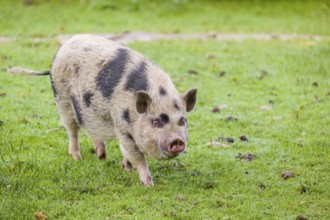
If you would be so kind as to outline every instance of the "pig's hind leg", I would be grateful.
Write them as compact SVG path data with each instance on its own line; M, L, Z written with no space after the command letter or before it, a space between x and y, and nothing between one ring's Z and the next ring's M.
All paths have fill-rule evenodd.
M98 158L101 160L105 160L106 158L106 146L104 142L102 141L94 140L94 149L96 153Z
M57 102L56 104L63 124L67 131L69 138L69 152L75 160L81 160L82 158L80 152L79 139L78 137L80 128L79 124L78 124L70 102L67 103L63 102Z

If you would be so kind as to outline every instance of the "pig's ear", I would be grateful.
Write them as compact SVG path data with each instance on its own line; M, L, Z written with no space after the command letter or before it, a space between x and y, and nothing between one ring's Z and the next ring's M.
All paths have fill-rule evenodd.
M152 101L152 100L150 96L147 92L143 91L138 91L136 94L136 106L138 113L140 113L141 114L146 112L149 105Z
M190 90L184 94L183 99L186 105L186 111L189 112L194 108L196 101L197 90L198 89L194 88Z

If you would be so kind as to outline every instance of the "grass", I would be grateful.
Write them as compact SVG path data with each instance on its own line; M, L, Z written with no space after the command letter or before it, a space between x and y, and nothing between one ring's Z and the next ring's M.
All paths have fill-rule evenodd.
M192 0L149 1L145 0L137 1L133 0L115 1L97 0L71 1L67 0L57 1L26 0L22 1L14 0L3 0L0 4L0 35L5 35L17 37L38 36L54 36L60 33L79 33L83 32L104 33L114 33L125 31L141 31L180 32L206 32L213 31L235 33L290 33L330 35L329 21L330 17L330 5L328 1L322 0L290 1L263 1L259 0L253 1L211 1L203 2Z
M74 27L68 22L64 30L50 28L47 22L59 22L46 17L33 23L32 10L44 10L57 3L35 3L30 6L19 5L13 14L20 14L27 19L22 25L31 24L31 29L21 30L14 25L7 29L0 25L1 35L20 36L20 40L1 44L0 53L0 147L0 219L32 219L35 212L43 211L52 219L296 219L299 215L309 219L330 219L329 157L330 153L329 131L330 119L330 41L299 40L243 41L156 41L144 43L131 43L130 47L144 54L167 71L181 93L191 87L199 87L198 102L195 111L189 114L189 145L186 154L169 161L148 160L156 187L147 189L139 184L137 172L127 173L120 168L121 156L117 141L108 142L109 158L105 161L98 161L91 152L92 142L85 134L81 134L82 155L84 160L79 162L73 161L68 154L66 133L60 122L53 99L49 77L31 77L10 75L3 70L12 64L38 69L47 69L60 43L52 38L42 42L31 41L28 37L40 35L43 28L50 29L49 35L90 31L99 33L101 27L105 28L103 32L110 32L102 21L96 25L88 19L109 10L120 17L125 17L121 10L130 10L131 5L118 11L110 8L101 9L91 3L80 3L76 5L92 12L81 21L82 27ZM307 8L303 13L326 10L326 2L293 3L291 8L285 7L287 2L275 3L268 1L252 5L244 2L242 7L251 7L250 14L258 7L266 5L287 10L284 18L276 17L269 27L263 22L239 24L239 30L229 22L227 32L269 32L290 33L296 7ZM150 27L142 21L134 21L134 16L141 14L140 9L129 15L138 30L171 31L167 29L179 14L172 15L168 20L155 20L155 27ZM298 19L296 26L300 33L328 34L327 24L315 25L316 20ZM234 137L234 144L224 143L225 147L215 146L207 147L208 143L220 137ZM234 9L234 3L220 1L214 4L223 4L237 12L237 18L246 16L246 12ZM197 31L199 25L177 23L181 31ZM240 154L252 153L256 156L252 161L236 158ZM294 171L295 177L284 180L281 176L282 171ZM72 3L65 1L66 7L55 9L79 14L69 7ZM217 113L212 112L213 107L226 104L226 108ZM124 30L127 26L119 23L115 31ZM239 141L242 134L248 138L248 142ZM280 26L286 17L288 21L287 26ZM199 31L207 31L212 26L208 26ZM193 7L186 3L179 7ZM218 31L227 31L219 25ZM207 20L208 14L199 15ZM189 74L190 70L194 70L198 74ZM325 14L320 20L329 18ZM227 120L230 116L238 120ZM187 14L195 12L190 8ZM220 78L219 72L226 73ZM11 6L9 2L0 4Z

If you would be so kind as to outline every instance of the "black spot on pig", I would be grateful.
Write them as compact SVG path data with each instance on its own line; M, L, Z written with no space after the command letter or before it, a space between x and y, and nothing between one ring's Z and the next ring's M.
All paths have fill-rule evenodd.
M83 119L80 106L79 103L75 97L71 96L71 99L72 103L76 116L78 120L78 123L81 125L83 125L84 122Z
M167 94L165 89L161 86L160 85L159 92L161 96L165 96Z
M138 66L138 67L133 70L128 76L126 85L125 90L135 92L143 90L147 90L149 86L148 84L148 80L146 74L147 69L147 65L143 60Z
M169 123L169 116L166 114L162 113L161 115L160 113L160 118L163 124L165 124Z
M91 99L94 94L92 92L88 91L83 94L84 103L85 103L87 107L90 107L91 101Z
M129 125L131 122L131 118L130 117L129 110L127 109L123 111L122 117Z
M119 48L121 49L118 49L115 57L107 62L100 72L96 78L96 85L98 90L102 93L103 97L110 99L113 92L115 88L118 84L125 71L127 62L129 62L129 53L128 49L123 48Z
M52 87L53 92L55 99L57 96L57 89L55 85L52 77L52 73L50 73L50 79Z

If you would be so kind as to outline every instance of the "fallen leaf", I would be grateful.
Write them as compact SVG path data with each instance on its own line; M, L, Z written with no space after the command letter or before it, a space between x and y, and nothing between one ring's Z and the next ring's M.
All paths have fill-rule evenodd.
M228 116L225 120L226 122L233 121L238 121L238 118L232 116Z
M230 143L234 143L235 142L234 138L230 137L224 138L226 137L221 137L221 136L217 138L216 141L218 141Z
M212 110L213 113L216 113L220 112L220 108L217 106L215 106Z
M22 120L21 118L19 122L22 124L28 124L29 122L26 118L22 118Z
M48 219L48 216L44 215L44 212L37 212L33 214L35 215L35 217L40 220L44 220Z
M184 197L178 195L173 198L177 201L184 201Z
M298 220L307 220L309 219L303 216L299 216L295 219Z
M260 73L260 77L259 75L258 79L261 80L268 75L268 72L265 70L261 70Z
M198 72L195 70L190 69L189 71L188 69L188 73L192 75L198 75Z
M240 140L243 141L248 141L248 138L246 136L242 135L241 137L240 135Z
M316 82L313 82L312 85L314 87L318 87L320 85Z
M194 172L194 171L190 173L190 175L195 177L196 176L201 176L202 174L202 173L198 171L196 172Z
M263 190L267 189L266 188L266 186L265 185L261 183L261 184L258 185L259 188Z
M224 110L228 108L228 105L226 104L221 104L223 105L218 106L220 110Z
M221 142L216 141L212 141L206 144L207 147L218 147L227 148L230 146L226 144Z
M210 52L211 53L207 53L205 56L206 59L213 59L217 57L218 56L214 53Z
M220 71L219 73L219 77L224 77L226 73L226 71Z
M234 138L229 137L225 139L227 140L226 141L229 143L234 143Z
M221 104L223 105L213 107L212 111L213 113L217 113L220 112L220 111L228 108L228 105L224 104Z
M6 96L6 93L0 93L0 97L2 97Z
M214 188L214 183L209 181L204 183L203 184L204 188L206 189L210 189Z
M272 106L260 106L259 109L263 111L267 111L272 110Z
M282 176L284 180L285 179L286 180L295 176L293 171L286 171L282 172Z
M241 159L247 160L250 161L256 157L256 156L250 153L244 154L239 153L238 157L237 155L236 158Z

